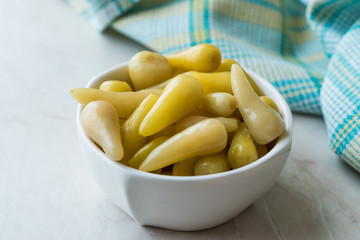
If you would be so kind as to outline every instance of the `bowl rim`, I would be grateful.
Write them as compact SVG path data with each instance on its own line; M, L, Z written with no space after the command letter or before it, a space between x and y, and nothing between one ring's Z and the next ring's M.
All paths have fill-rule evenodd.
M280 136L276 144L266 155L247 165L240 168L234 169L224 172L214 174L197 176L178 176L155 174L135 169L110 159L105 155L103 151L98 148L85 133L81 125L80 118L80 114L83 107L81 104L78 104L76 115L77 131L78 129L79 136L85 143L87 147L104 161L104 164L109 164L114 167L127 172L131 175L136 175L145 178L172 181L178 181L182 182L193 181L202 181L210 179L217 179L250 171L272 160L273 157L287 151L291 151L293 120L291 110L283 97L273 85L260 75L246 67L242 66L246 73L252 77L260 89L264 90L264 88L269 89L265 92L271 92L277 99L273 99L278 106L285 123L285 128L286 130L284 134ZM86 84L86 88L91 88L95 85L105 81L101 79L103 76L128 66L128 62L124 62L119 64L100 73L91 78Z

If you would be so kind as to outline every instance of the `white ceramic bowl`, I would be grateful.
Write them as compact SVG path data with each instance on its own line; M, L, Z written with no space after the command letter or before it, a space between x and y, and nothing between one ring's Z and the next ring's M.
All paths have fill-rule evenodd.
M125 212L140 224L160 227L169 229L189 231L207 229L221 224L233 218L265 194L276 182L288 158L291 146L292 128L292 117L290 109L283 98L273 86L254 72L246 70L265 94L273 99L278 106L284 119L286 127L286 133L280 137L274 148L265 156L250 164L238 169L211 175L188 177L180 177L161 175L143 172L112 161L105 156L85 134L80 123L79 116L83 106L79 105L77 113L77 126L80 143L84 155L87 160L98 183L112 202ZM127 62L117 66L96 76L89 81L87 87L97 88L104 80L116 80L129 81Z

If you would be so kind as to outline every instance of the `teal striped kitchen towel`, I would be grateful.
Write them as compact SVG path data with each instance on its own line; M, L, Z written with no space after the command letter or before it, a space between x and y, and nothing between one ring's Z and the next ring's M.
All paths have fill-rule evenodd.
M360 172L360 1L356 0L152 0L66 0L68 4L99 31L109 27L163 54L179 51L200 43L212 43L220 49L224 58L232 58L268 79L283 94L293 111L314 114L323 114L328 129L331 149L354 168Z

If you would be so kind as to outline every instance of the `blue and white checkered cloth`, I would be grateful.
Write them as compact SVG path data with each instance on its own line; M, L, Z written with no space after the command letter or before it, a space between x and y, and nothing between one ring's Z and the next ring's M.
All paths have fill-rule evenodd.
M77 12L99 30L109 27L163 54L179 51L200 43L212 43L220 49L224 57L233 59L264 76L280 91L294 111L315 114L323 114L329 133L331 149L354 168L360 172L360 0L151 0L66 0Z

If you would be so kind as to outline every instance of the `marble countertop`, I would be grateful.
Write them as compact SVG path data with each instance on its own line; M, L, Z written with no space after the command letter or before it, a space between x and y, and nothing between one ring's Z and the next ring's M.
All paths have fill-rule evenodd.
M326 128L321 117L298 114L294 114L293 148L288 162L275 186L263 197L231 221L212 229L196 232L179 232L150 227L140 226L110 202L95 182L80 152L75 125L76 102L67 94L70 88L84 86L93 75L128 59L143 47L124 37L111 31L99 34L60 1L32 0L0 1L0 80L1 84L0 105L0 239L274 239L360 239L360 175L329 150Z

